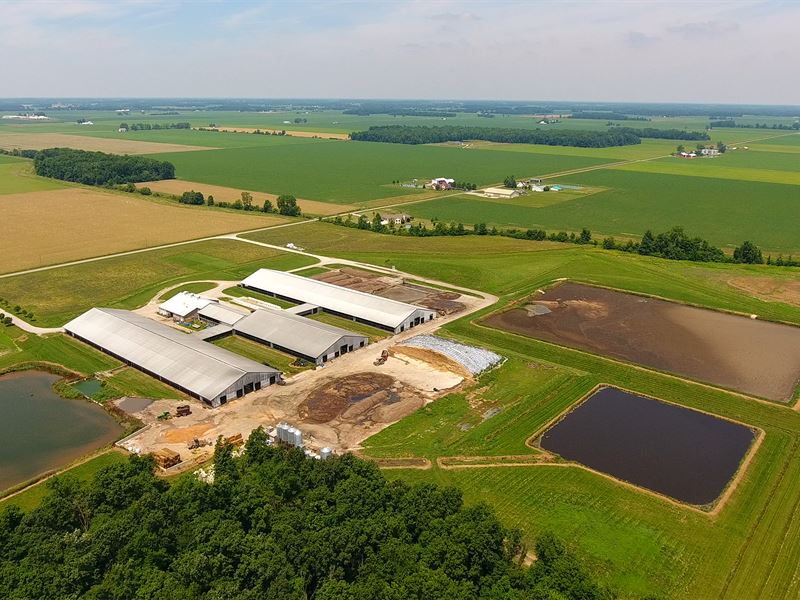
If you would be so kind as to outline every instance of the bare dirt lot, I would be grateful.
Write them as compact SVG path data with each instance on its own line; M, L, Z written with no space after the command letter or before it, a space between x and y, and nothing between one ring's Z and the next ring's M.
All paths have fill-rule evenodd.
M343 133L306 131L294 130L286 130L262 128L226 127L222 126L214 128L206 128L223 132L252 133L259 131L270 133L278 133L283 130L286 135L294 137L315 138L327 139L350 140L349 134Z
M800 280L794 279L771 277L736 277L728 280L727 283L733 288L747 292L765 300L774 301L800 306Z
M111 139L78 135L51 133L0 133L0 148L8 150L16 149L29 149L38 150L47 148L62 147L93 151L122 154L144 154L208 150L216 149L207 147L141 141L121 139Z
M192 190L202 192L204 196L213 195L215 200L232 202L241 198L242 191L248 191L252 194L255 205L262 206L264 201L269 199L274 205L278 195L263 192L259 192L203 183L174 179L140 183L139 187L147 187L156 192L179 195L186 191ZM351 205L335 204L298 198L298 205L305 214L324 216L335 214L355 209L357 207Z
M150 201L137 195L110 193L77 187L56 190L3 195L2 200L3 221L0 240L0 272L9 272L168 243L274 225L287 221L281 217L242 213Z
M555 343L640 364L781 402L792 400L800 375L800 328L763 321L600 288L571 283L564 283L532 298L526 305L490 317L484 321L487 325ZM532 307L545 307L551 311L540 315Z
M395 300L413 304L434 310L442 314L454 314L464 310L465 306L462 302L457 301L461 294L417 285L405 282L403 278L383 275L364 270L347 267L315 275L314 279Z

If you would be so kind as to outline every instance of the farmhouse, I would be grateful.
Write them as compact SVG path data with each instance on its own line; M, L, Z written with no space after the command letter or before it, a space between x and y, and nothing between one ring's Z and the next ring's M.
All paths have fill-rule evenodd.
M233 329L235 334L288 353L319 365L348 352L366 346L369 341L367 336L358 334L285 311L257 310L234 324Z
M704 156L710 157L714 157L719 156L720 152L717 148L702 148L699 152Z
M451 190L454 183L454 179L448 178L434 178L429 183L430 187L437 190Z
M400 332L433 319L437 314L432 310L316 280L284 272L267 269L260 269L242 281L240 286L289 301L312 304L320 307L327 312L396 333Z
M189 292L184 291L177 294L160 305L159 304L158 313L163 316L172 318L177 321L185 321L193 319L197 317L199 311L215 301L213 299Z
M516 189L493 187L489 187L482 190L485 197L491 198L506 199L514 198L520 196L520 192Z
M408 223L412 220L412 216L402 213L404 214L388 214L382 215L381 225L387 225L391 224L400 225Z
M281 375L279 371L203 341L199 337L182 333L170 327L129 311L119 309L93 308L66 324L64 328L68 334L87 343L216 408L231 399L280 381Z

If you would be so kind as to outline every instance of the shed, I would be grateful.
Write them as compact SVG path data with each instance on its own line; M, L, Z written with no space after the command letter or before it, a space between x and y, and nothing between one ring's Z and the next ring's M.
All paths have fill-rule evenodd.
M520 196L520 192L516 189L497 187L489 187L482 190L483 194L487 197L492 198L508 199L518 197Z
M166 301L159 305L158 314L178 320L186 320L196 318L200 309L204 308L215 301L212 299L186 291L182 291L170 298Z

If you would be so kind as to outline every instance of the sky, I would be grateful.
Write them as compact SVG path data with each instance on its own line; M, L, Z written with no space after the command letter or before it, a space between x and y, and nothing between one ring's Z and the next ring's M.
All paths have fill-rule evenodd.
M657 0L484 2L451 0L349 2L340 0L279 2L114 0L103 1L0 0L0 97L178 97L475 99L800 104L800 0L661 1Z

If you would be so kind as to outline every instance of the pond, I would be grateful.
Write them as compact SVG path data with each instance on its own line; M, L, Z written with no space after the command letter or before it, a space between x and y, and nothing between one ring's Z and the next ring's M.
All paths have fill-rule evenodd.
M122 432L122 427L101 407L88 401L62 398L53 391L52 386L60 377L39 371L28 371L0 376L0 411L3 415L0 425L0 491L49 471L63 467L74 460L116 440Z
M707 505L717 499L736 472L754 438L754 431L743 425L707 414L605 386L599 390L544 433L540 440L541 448L628 482L694 505Z
M102 389L102 384L99 380L95 379L86 379L73 384L73 387L79 391L88 398L92 397L98 392Z
M800 328L607 289L567 282L538 294L522 307L493 315L485 321L488 325L501 329L674 373L780 402L790 402L800 381Z

